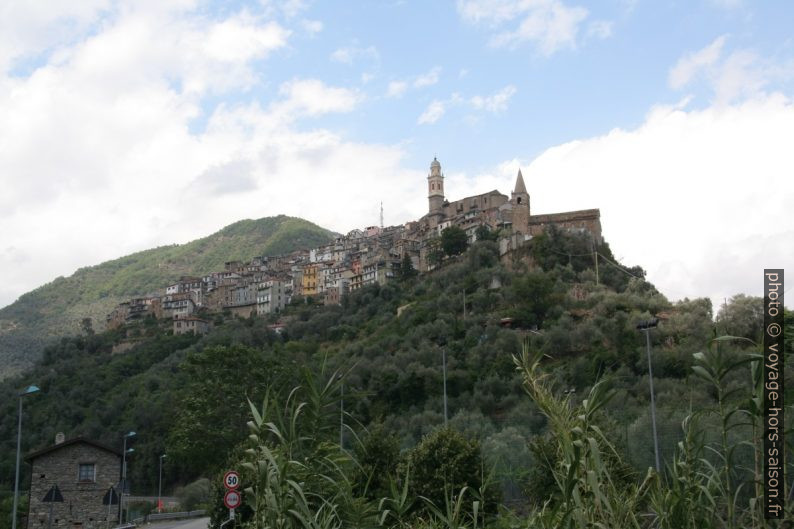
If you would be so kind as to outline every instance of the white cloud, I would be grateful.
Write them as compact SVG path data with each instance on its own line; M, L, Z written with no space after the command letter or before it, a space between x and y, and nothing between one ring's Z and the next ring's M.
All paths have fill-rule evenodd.
M98 18L103 11L109 9L111 2L107 0L87 0L78 2L58 2L47 4L41 2L7 1L0 3L0 72L4 72L17 61L34 56L64 42L69 42L76 38Z
M769 58L762 58L752 51L741 49L724 54L726 36L721 36L699 51L688 54L681 58L669 73L669 83L672 89L684 89L702 78L713 93L713 103L723 105L765 95L765 89L775 81L786 81L794 77L794 62L776 62Z
M497 47L515 47L525 42L533 42L542 54L548 56L564 48L575 48L580 27L588 15L588 10L578 6L571 7L559 0L458 0L457 6L459 15L465 20L471 23L488 27L492 32L490 44Z
M432 101L418 119L417 124L432 124L438 121L446 112L450 107L466 107L476 111L483 111L497 114L505 111L508 107L509 101L517 91L515 85L508 85L489 96L483 96L477 95L467 98L456 92L451 94L449 98L442 100L437 99Z
M794 134L794 102L778 93L731 105L717 105L701 110L686 110L679 105L654 107L642 125L632 130L615 129L604 135L570 142L550 148L530 163L523 162L523 172L532 200L534 214L600 207L604 234L614 253L628 265L638 264L648 269L649 279L671 298L707 296L716 302L739 292L759 295L763 267L794 267L794 220L789 211L794 195L789 169L794 166L794 153L789 144ZM510 189L520 162L512 159L490 173L472 178L482 188Z
M407 83L403 81L392 81L388 84L386 96L389 97L399 98L404 94L407 88Z
M280 88L280 93L288 98L274 106L280 113L286 113L292 116L304 115L311 116L316 116L328 113L341 112L347 112L353 109L359 99L359 95L355 91L345 88L331 87L316 79L295 80L282 84Z
M690 82L699 72L714 65L721 55L727 36L722 35L702 49L696 52L690 53L681 58L671 70L669 74L669 84L674 89L680 89Z
M612 35L614 23L610 21L601 20L597 20L588 24L587 32L587 36L596 38L600 39L604 39L608 38Z
M420 75L414 80L413 85L415 88L419 88L434 85L438 83L441 70L441 67L435 67L431 69L431 70L424 74Z
M760 94L768 83L772 72L761 64L758 56L748 51L737 51L728 56L718 69L712 71L712 81L715 94L715 100L720 103L728 103L744 97L748 97Z
M308 9L309 2L305 0L285 0L280 2L279 6L284 15L289 18L294 17Z
M507 85L507 86L490 96L485 97L479 96L472 97L470 101L473 107L478 110L483 109L490 112L495 113L503 112L507 109L508 103L511 97L518 91L514 85Z
M436 122L444 115L446 108L446 103L439 100L433 100L420 116L417 121L418 124L432 124Z
M301 21L301 25L306 32L311 36L313 36L319 33L324 29L324 25L322 21L316 20L305 19Z
M398 80L392 81L387 85L386 97L397 98L401 98L410 87L414 89L419 89L434 85L438 83L440 79L441 67L435 67L427 72L416 76L410 84L405 80Z
M290 32L274 22L260 24L251 16L244 13L212 25L204 45L204 49L207 57L224 62L246 62L250 60L264 58L268 53L285 45Z
M324 128L303 129L300 122L329 112L347 112L355 108L362 95L349 87L332 86L317 79L294 79L280 85L276 98L259 102L245 91L262 83L254 63L287 46L290 30L248 12L234 13L213 21L199 9L170 12L155 3L137 5L103 17L100 23L42 57L40 66L27 76L0 74L0 217L0 269L8 286L0 288L0 306L13 301L18 295L81 266L91 265L142 249L195 239L241 218L285 214L301 216L341 232L368 222L372 203L383 197L388 221L399 222L412 217L424 201L412 185L423 177L400 167L404 152L398 147L351 142ZM237 103L216 103L215 94L230 95L221 99ZM327 208L328 201L346 204L345 208Z
M330 56L330 59L335 62L351 65L359 58L366 58L376 60L379 58L379 54L377 50L373 45L365 48L353 46L336 49Z

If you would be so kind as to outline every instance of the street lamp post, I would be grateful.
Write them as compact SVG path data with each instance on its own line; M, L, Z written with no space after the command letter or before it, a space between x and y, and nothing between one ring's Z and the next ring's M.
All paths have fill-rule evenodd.
M162 471L163 459L168 457L165 453L159 456L159 474L158 497L158 513L160 513L162 509L161 508L162 502L161 498L162 488Z
M17 507L18 509L19 479L21 445L22 415L22 398L26 395L38 392L39 388L34 385L29 385L23 392L19 394L18 415L18 433L16 457L16 461L15 482L13 503L12 518L12 529L16 529Z
M444 422L446 428L448 421L447 391L447 387L446 364L446 348L442 346L442 362L443 384L443 400L444 418Z
M344 415L344 384L343 380L340 384L340 447L344 450L344 442L343 444L344 439L343 435L344 421L343 419Z
M119 500L119 523L123 523L123 500L126 487L126 454L134 451L134 449L127 449L127 439L135 436L137 432L131 431L123 436L122 466L121 473L121 488Z
M655 397L654 392L652 366L650 350L650 341L649 334L651 328L657 327L659 319L653 318L652 319L641 323L637 325L637 329L645 332L646 340L646 347L649 369L650 398L651 410L652 430L654 443L655 463L657 473L661 473L660 456L657 430L655 412Z
M340 422L339 439L340 449L344 451L344 447L343 440L344 442L343 433L344 423L343 419L344 411L344 387L343 376L340 372L335 378L340 381Z

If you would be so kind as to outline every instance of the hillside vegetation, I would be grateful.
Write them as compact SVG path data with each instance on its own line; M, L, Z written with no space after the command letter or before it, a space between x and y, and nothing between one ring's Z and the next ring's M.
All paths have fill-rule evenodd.
M156 492L159 454L167 453L163 489L169 492L204 477L216 490L196 501L212 509L215 526L224 514L220 502L220 472L231 467L242 471L246 505L238 512L244 527L586 527L759 527L753 439L757 434L758 412L751 407L759 368L753 361L761 331L759 299L736 295L714 319L709 299L669 301L644 279L642 268L602 263L597 276L587 252L590 240L553 231L534 239L527 252L501 261L495 242L479 242L432 273L355 291L339 306L325 307L298 301L285 310L286 331L280 336L269 329L270 320L217 315L213 332L203 337L169 336L169 324L147 319L124 336L117 332L73 336L48 347L40 362L27 374L0 383L0 491L12 488L16 391L35 382L43 392L27 398L23 444L30 451L50 444L58 430L119 446L124 432L136 430L129 467L134 492L144 494ZM644 337L635 324L656 315L664 319L650 334L664 477L648 472L654 461ZM442 359L445 355L448 421L444 417ZM135 341L127 352L113 354L114 343ZM786 401L791 402L794 383L788 373ZM790 334L794 316L786 313L786 332ZM724 333L742 338L710 342ZM615 262L607 245L598 252Z
M297 249L308 249L328 242L334 236L331 232L302 219L282 216L253 220L243 220L230 225L214 234L185 244L160 247L136 253L97 265L80 269L68 278L60 277L49 283L20 297L16 302L0 310L0 380L29 366L40 357L43 346L54 338L77 332L83 318L91 318L95 329L102 330L105 318L115 305L132 297L156 293L172 281L183 275L199 275L222 269L225 261L248 260L256 256L271 256L288 253Z

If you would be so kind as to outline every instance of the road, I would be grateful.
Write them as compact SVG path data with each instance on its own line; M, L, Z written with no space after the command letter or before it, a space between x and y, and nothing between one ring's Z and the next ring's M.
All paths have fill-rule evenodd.
M153 523L144 527L155 529L207 529L209 520L209 517L187 520L169 521L165 521Z

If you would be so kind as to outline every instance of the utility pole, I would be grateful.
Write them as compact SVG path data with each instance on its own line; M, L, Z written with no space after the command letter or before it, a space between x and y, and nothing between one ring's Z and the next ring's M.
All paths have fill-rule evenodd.
M444 424L446 428L448 421L447 393L446 366L446 350L444 346L442 349L442 361L443 383L443 398L444 420Z
M343 436L343 432L344 424L343 420L344 410L343 406L344 398L344 385L343 380L340 385L340 447L344 451Z
M119 523L123 523L123 503L126 486L126 457L128 452L134 451L134 449L127 449L127 439L135 436L137 432L130 431L123 436L122 466L121 471L121 488L119 498Z
M13 503L12 514L12 529L16 529L16 523L18 503L19 489L20 458L21 450L22 413L22 398L26 395L38 392L39 388L34 385L29 385L23 392L18 395L19 399L18 410L18 434L17 441L16 462L15 479Z
M159 456L159 478L158 493L158 497L157 512L160 513L162 512L162 497L161 499L162 493L162 473L163 459L168 457L165 453Z
M344 384L341 372L336 377L340 382L340 418L339 435L339 439L340 449L344 451L344 447L343 440L344 442L343 432L344 424L343 420L344 412Z
M650 339L649 337L650 329L658 325L658 319L654 318L637 325L637 329L645 332L646 338L646 349L649 367L650 402L651 406L652 434L653 432L655 463L657 473L661 474L660 456L655 413L655 400L653 382L652 366L650 350Z
M594 237L591 237L591 242L593 251L593 255L595 267L596 279L596 285L599 285L599 278L598 259L598 255L597 248L595 242Z

